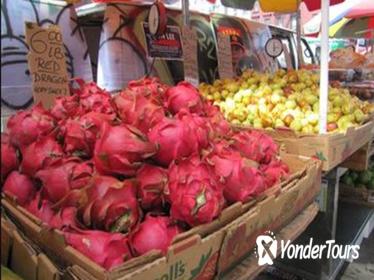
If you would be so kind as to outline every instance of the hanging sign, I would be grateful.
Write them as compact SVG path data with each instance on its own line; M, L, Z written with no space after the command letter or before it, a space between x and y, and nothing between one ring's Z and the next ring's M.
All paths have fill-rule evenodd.
M147 22L143 22L143 28L145 36L147 49L147 53L148 57L153 58L158 58L166 60L182 60L183 56L181 39L180 30L178 26L172 26L168 25L164 33L160 35L152 35L149 29L149 25Z
M182 30L183 55L184 61L183 59L184 69L184 79L192 84L197 87L199 83L198 65L197 56L198 49L197 48L197 38L196 31L189 27L184 26Z
M219 32L217 32L217 37L218 59L218 70L220 79L230 78L234 77L233 76L232 51L231 48L230 36L228 36Z
M271 38L266 42L265 49L267 55L273 58L275 58L279 56L283 51L283 44L281 40L277 38Z
M33 95L35 103L41 102L45 108L50 108L53 104L56 97L60 96L69 95L68 74L67 75L66 61L63 42L60 29L57 25L51 25L47 28L40 27L35 23L26 22L26 41L29 47L28 62L29 68L32 78L32 83Z

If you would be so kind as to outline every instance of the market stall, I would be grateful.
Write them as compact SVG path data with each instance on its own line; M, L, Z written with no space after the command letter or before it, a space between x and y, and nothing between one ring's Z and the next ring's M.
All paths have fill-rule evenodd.
M329 83L328 18L329 1L322 1L321 69L302 70L301 26L296 33L273 32L267 25L223 13L199 11L188 1L181 1L181 7L165 5L164 1L94 1L82 4L23 1L20 9L15 1L2 1L2 10L5 20L2 25L6 45L2 49L2 57L18 55L2 65L2 73L10 77L2 87L2 105L8 112L2 116L3 130L1 141L2 230L2 264L9 267L26 279L55 279L69 277L73 279L240 279L253 278L274 262L281 249L266 264L259 261L270 249L261 249L258 237L265 236L271 241L288 240L298 242L312 228L314 217L327 216L334 240L338 235L338 186L341 178L348 197L362 197L371 204L374 174L370 160L374 135L374 105L351 94L345 84ZM300 1L284 1L281 6L274 1L261 0L260 5L264 11L297 12ZM374 216L372 210L360 212L365 227L372 227ZM363 173L350 172L343 176L342 163ZM21 63L26 77L15 78ZM316 9L314 1L304 1L310 9Z

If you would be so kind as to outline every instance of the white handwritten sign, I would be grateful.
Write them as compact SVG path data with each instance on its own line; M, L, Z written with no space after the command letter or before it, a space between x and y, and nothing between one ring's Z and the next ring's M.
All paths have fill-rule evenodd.
M182 30L183 57L184 59L184 79L192 84L197 87L199 82L198 66L197 55L197 38L196 31L189 27L184 26Z
M221 33L217 32L217 36L218 56L218 66L219 76L221 79L228 78L232 78L233 76L232 54L231 50L231 46L230 37Z
M68 77L63 42L60 30L58 26L52 25L47 28L40 27L35 23L26 22L26 40L29 47L28 62L32 78L33 93L34 101L37 103L41 102L45 108L50 108L53 104L56 96L69 95Z

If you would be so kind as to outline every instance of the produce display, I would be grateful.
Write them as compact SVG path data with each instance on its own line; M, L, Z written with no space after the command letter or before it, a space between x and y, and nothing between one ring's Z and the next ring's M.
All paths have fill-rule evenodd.
M278 147L268 135L255 131L233 131L218 108L203 100L197 89L185 82L172 87L161 84L156 78L148 78L137 81L133 81L117 95L113 96L93 83L76 80L77 86L71 89L71 95L57 98L54 106L48 111L37 105L26 111L20 111L9 119L6 133L1 136L1 170L2 192L52 228L61 229L67 243L106 269L110 269L130 259L155 250L165 253L176 235L197 225L208 223L217 218L225 207L236 202L245 203L257 197L267 189L287 178L289 174L289 167L278 157Z
M299 133L314 134L319 132L319 78L317 74L306 70L290 71L279 70L274 75L259 73L252 71L244 72L240 77L233 79L217 80L212 85L200 84L200 91L207 100L212 100L220 109L224 115L231 123L249 126L259 129L287 127ZM370 113L374 112L374 105L360 100L356 97L351 95L347 89L336 87L330 87L327 121L327 132L345 132L348 127L358 126L368 119Z
M329 67L338 69L345 68L374 68L374 52L368 52L364 55L356 52L353 47L347 47L345 48L340 48L330 53L330 58Z
M360 189L361 188L365 188L369 190L374 190L374 164L372 163L368 170L358 172L351 170L350 170L345 173L341 179L341 182L348 186L349 186Z

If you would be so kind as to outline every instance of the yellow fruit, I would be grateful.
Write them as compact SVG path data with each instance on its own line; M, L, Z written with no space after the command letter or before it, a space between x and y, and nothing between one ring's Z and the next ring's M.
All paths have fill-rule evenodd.
M290 128L293 130L298 132L301 131L302 127L302 125L299 119L296 119L292 121L290 125Z

